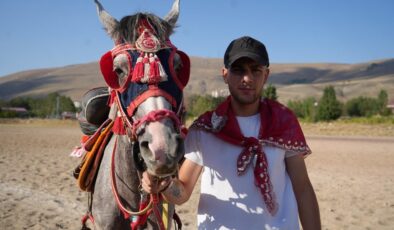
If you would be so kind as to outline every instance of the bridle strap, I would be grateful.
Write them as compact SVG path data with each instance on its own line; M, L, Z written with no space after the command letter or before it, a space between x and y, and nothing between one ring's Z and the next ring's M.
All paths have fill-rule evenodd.
M180 121L176 114L173 111L165 109L161 109L163 110L155 110L150 112L141 118L142 119L137 120L133 123L133 127L132 132L135 136L140 127L146 123L157 121L167 118L169 118L173 120L175 127L179 130L180 125Z
M133 140L135 140L137 139L135 135L132 134L134 133L130 133L133 129L133 125L127 117L127 116L121 104L119 97L119 92L116 91L115 96L115 101L117 105L119 113L125 127L126 134Z
M161 120L165 118L170 118L174 123L175 128L180 132L181 128L181 122L179 118L179 112L182 110L178 110L177 113L167 109L155 110L150 112L141 118L137 120L136 120L132 123L128 118L121 104L119 97L119 92L116 92L115 99L118 109L119 113L120 111L121 118L126 127L130 128L125 130L127 131L126 132L131 130L131 133L127 133L130 138L132 138L132 140L136 140L137 135L136 133L140 127L144 124L148 122L152 122Z
M112 56L113 57L114 57L120 53L131 50L135 50L136 48L133 46L127 43L124 43L117 45L111 50Z

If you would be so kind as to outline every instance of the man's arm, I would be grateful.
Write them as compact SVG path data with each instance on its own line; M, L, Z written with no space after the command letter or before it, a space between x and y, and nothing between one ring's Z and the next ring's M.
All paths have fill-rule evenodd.
M202 166L197 164L192 161L185 159L185 161L183 162L179 171L178 178L174 178L170 181L165 181L157 186L154 185L146 171L143 173L142 184L144 190L149 193L156 193L161 191L167 201L179 205L185 203L190 197L193 191L194 187L197 182L199 177L202 170Z
M299 213L301 224L304 230L317 230L321 229L320 215L319 210L317 199L314 190L310 181L308 175L303 156L296 155L298 156L294 156L286 158L286 165L287 171L291 180L298 206Z

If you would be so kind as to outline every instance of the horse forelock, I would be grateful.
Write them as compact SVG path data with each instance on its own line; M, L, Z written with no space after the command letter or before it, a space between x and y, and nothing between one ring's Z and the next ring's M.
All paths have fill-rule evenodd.
M144 19L148 21L149 24L153 27L154 31L153 31L159 40L163 42L167 40L172 33L174 28L166 21L155 15L150 13L136 13L136 14L123 17L120 21L119 32L124 40L130 44L134 44L136 40L137 40L139 36L139 32L138 30L140 22Z

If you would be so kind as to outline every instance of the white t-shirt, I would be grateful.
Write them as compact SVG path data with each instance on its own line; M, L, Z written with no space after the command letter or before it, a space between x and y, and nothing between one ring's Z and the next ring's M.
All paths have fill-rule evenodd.
M267 146L262 146L267 158L269 173L279 211L273 217L266 209L265 204L260 192L254 183L253 167L248 168L247 172L242 176L238 176L236 166L237 158L243 149L239 146L233 145L219 139L210 133L201 130L191 129L188 134L185 143L186 152L185 157L190 160L204 167L201 177L201 192L198 210L197 223L199 229L235 229L239 230L246 229L250 230L257 229L283 229L295 230L299 229L298 214L296 201L290 179L286 171L285 164L286 151L277 147ZM239 125L244 136L250 136L257 137L260 125L260 115L246 117L237 117Z

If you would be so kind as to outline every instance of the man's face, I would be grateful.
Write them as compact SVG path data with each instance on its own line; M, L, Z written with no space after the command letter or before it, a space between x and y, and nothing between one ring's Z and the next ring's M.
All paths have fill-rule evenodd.
M260 100L262 90L267 79L269 74L269 70L266 66L261 65L252 59L244 57L237 60L227 69L223 69L223 76L224 80L228 85L230 93L236 102L242 105L252 104Z

